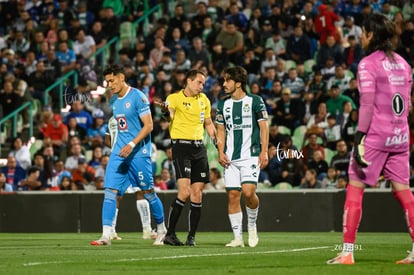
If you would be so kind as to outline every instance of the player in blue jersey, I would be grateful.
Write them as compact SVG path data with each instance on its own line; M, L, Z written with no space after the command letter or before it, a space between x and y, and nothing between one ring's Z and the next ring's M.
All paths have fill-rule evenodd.
M134 187L134 188L130 185L125 193L136 193L136 205L141 221L143 232L142 239L154 239L157 237L156 233L152 231L151 224L151 219L150 206L148 201L144 197L143 191L138 187ZM118 126L115 118L112 116L109 120L107 129L105 135L105 145L111 149L117 139L118 131ZM117 207L115 215L112 226L111 240L120 240L123 239L117 235L116 228L117 220L119 209L119 203L122 198L121 196L117 196Z
M163 245L163 241L166 231L164 220L164 215L162 202L154 191L154 186L152 173L151 154L152 149L150 132L153 130L153 123L148 100L146 96L142 92L135 88L130 87L125 81L125 77L122 66L117 65L112 65L104 70L103 74L107 85L113 94L110 103L112 109L113 115L117 122L118 128L118 134L112 150L105 174L104 185L104 198L102 210L102 218L103 232L101 238L91 242L91 245L101 246L112 244L110 238L112 230L112 225L116 211L116 197L124 194L130 184L134 187L139 187L143 192L145 197L149 202L157 227L157 237L153 245Z

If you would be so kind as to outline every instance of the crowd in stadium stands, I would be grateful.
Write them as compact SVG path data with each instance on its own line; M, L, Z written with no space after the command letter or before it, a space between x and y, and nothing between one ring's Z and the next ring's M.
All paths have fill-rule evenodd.
M108 63L116 61L124 66L127 83L142 90L152 102L165 100L168 94L182 88L185 73L192 67L208 72L204 91L212 103L213 113L223 94L221 72L226 66L241 65L248 71L248 90L262 97L269 113L270 131L269 165L261 173L259 187L302 188L343 188L347 182L347 168L358 120L359 95L355 77L357 65L364 53L359 43L362 21L373 13L383 13L395 22L395 50L414 67L414 0L337 0L333 1L303 0L224 1L218 0L174 1L174 5L167 1L149 1L150 6L159 3L163 4L163 14L158 19L150 16L151 30L145 37L141 24L131 41L122 37L118 60L114 60L116 47L111 47ZM12 148L0 173L0 191L31 190L98 190L103 188L103 176L110 151L103 143L107 122L111 114L109 103L110 94L97 95L92 93L102 80L99 60L90 57L113 37L120 36L124 22L133 22L143 15L144 1L99 0L89 1L65 0L0 1L0 118L9 114L24 102L36 100L42 103L36 115L35 133L42 146L34 149L21 137L7 139ZM160 110L152 104L154 127L152 135L154 152L154 174L156 190L175 189L175 172L172 164L168 122L163 119ZM79 83L65 99L72 106L68 112L59 111L57 92L47 95L43 92L60 77L75 69L79 76ZM222 167L212 167L210 189L223 189ZM28 113L22 113L23 129L30 127ZM379 178L377 187L387 187L387 182ZM51 97L49 105L43 105L45 95ZM165 159L159 159L159 152L164 152Z

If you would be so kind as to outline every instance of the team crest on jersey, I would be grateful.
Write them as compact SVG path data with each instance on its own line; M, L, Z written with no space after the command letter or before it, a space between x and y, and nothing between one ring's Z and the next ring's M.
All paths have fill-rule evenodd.
M184 105L187 110L189 110L191 107L191 103L187 102L186 102L181 103Z
M116 118L118 126L118 128L120 131L124 131L128 129L128 127L126 119L124 116L121 116Z
M131 106L131 103L129 102L128 101L125 105L125 106L128 110Z
M250 106L246 103L243 107L243 111L245 112L249 112L250 110Z

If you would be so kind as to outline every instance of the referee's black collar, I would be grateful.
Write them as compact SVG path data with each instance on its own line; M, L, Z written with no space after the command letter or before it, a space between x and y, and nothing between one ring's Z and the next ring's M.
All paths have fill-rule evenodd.
M195 96L189 96L197 99L199 98L201 93ZM188 96L184 93L184 89L181 90L182 94L186 97L190 97Z

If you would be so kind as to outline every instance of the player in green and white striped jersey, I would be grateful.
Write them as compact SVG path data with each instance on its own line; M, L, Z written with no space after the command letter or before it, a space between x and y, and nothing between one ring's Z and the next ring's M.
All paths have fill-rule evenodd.
M216 118L217 132L217 146L219 154L219 163L225 168L224 175L225 182L228 195L228 213L234 236L234 240L227 244L228 247L244 247L244 242L242 236L242 214L240 202L241 194L243 194L245 200L248 219L249 247L255 247L258 242L256 223L259 205L259 200L256 191L260 170L268 165L268 117L265 105L262 99L258 96L246 92L247 76L246 70L239 66L228 68L224 70L224 81L223 85L225 93L231 96L220 101L217 108Z

